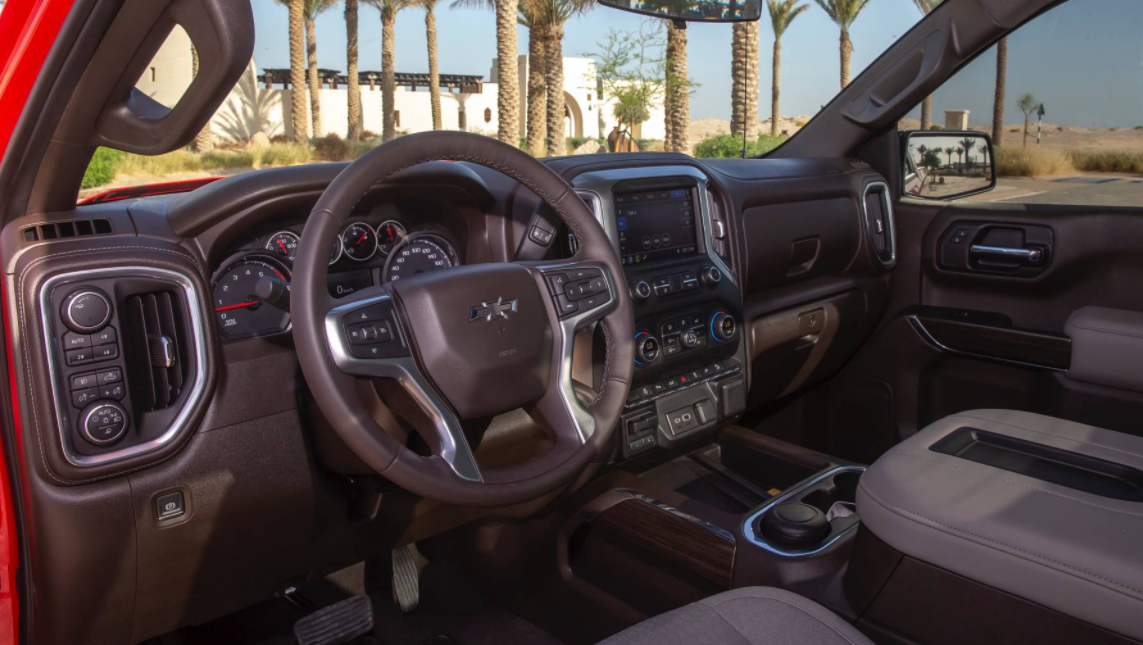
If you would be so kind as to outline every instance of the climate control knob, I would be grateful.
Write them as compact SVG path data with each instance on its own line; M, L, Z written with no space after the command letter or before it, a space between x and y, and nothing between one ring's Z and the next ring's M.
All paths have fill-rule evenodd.
M697 331L693 329L685 331L680 334L680 341L683 346L689 349L697 348L701 343L701 339L699 336Z
M639 332L636 336L636 357L635 362L639 365L646 365L652 362L658 358L660 350L659 342L657 338L646 332Z
M715 289L722 279L722 272L716 267L712 265L704 267L700 276L702 282L708 289Z
M100 290L92 288L84 288L70 294L65 300L61 309L61 317L68 328L77 333L85 334L95 332L102 328L111 320L111 305L109 297Z
M108 445L116 442L126 434L128 422L127 414L123 407L117 403L105 400L95 402L84 410L80 419L80 429L85 439L95 445Z
M649 300L652 294L652 290L649 284L643 280L634 280L629 283L630 295L632 300L638 304L641 304Z
M733 338L737 331L737 323L733 317L725 312L719 311L712 316L710 323L710 332L712 337L718 342L724 342Z

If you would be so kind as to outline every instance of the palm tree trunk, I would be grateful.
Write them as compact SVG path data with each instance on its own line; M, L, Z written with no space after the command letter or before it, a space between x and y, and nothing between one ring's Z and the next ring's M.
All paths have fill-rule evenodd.
M382 97L383 129L382 138L385 143L396 137L395 107L395 64L394 29L396 10L390 6L381 10L382 28Z
M518 0L495 0L497 44L498 116L498 138L503 142L513 146L519 146L519 110L518 53L516 28L518 16Z
M346 0L344 13L347 32L347 49L348 105L347 109L348 120L347 140L352 141L359 141L362 136L362 124L361 99L358 66L358 12L359 0Z
M760 24L757 20L745 23L747 27L746 34L746 83L745 128L747 140L752 141L758 139L758 105L760 98L759 86L760 68L760 48L759 44Z
M552 27L545 35L547 102L547 156L561 156L566 154L565 117L565 108L562 45L563 27Z
M439 75L435 13L431 6L427 6L425 18L429 69L429 87L433 130L439 130L443 129L439 79Z
M732 80L732 111L730 127L730 134L738 138L743 138L745 129L747 96L746 79L747 39L747 28L745 23L735 22L732 28L732 64L731 68Z
M1003 141L1004 129L1004 116L1006 81L1007 47L1007 42L1005 37L999 41L997 48L997 67L993 117L992 137L994 145L1001 146Z
M304 144L308 143L309 137L308 110L307 106L304 40L304 0L289 0L289 13L290 82L291 89L292 133L295 142Z
M675 137L674 122L672 117L674 96L671 90L671 71L674 66L674 57L678 52L673 46L673 25L669 20L663 21L667 34L667 46L665 54L665 86L663 99L664 119L664 150L672 152L675 148Z
M844 89L850 82L850 60L853 49L852 43L846 30L842 30L840 36L840 80L841 88Z
M198 153L211 152L214 147L213 135L210 122L208 121L201 131L198 133L192 142L192 150ZM192 79L198 75L199 71L199 58L196 49L192 46Z
M527 151L534 156L540 157L545 154L546 146L547 118L546 53L544 36L542 27L533 26L529 28L529 37L526 142Z
M687 65L687 32L676 28L668 23L668 34L667 55L668 59L667 80L667 94L670 98L667 120L670 125L671 145L664 148L670 152L690 154L689 135L690 112L689 107L689 83Z
M780 95L781 73L781 49L780 38L776 38L773 47L772 78L771 117L771 125L770 132L771 136L779 136L778 125L780 117Z
M319 139L322 135L320 100L321 83L318 73L316 30L315 22L312 16L304 16L304 23L307 43L306 47L308 71L308 79L312 120L312 136Z
M1027 142L1029 131L1028 133L1029 127L1029 119L1027 115L1025 115L1024 121L1022 146L1025 147L1027 146Z
M926 96L922 103L921 110L921 130L925 131L930 130L932 123L931 117L932 103L932 96Z

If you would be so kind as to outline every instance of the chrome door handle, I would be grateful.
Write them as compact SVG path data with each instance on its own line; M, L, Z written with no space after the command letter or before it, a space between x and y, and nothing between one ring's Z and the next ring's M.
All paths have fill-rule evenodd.
M970 254L975 257L1002 260L1016 261L1024 264L1035 265L1040 263L1043 258L1043 253L1042 249L1001 247L982 245L972 245L969 250Z

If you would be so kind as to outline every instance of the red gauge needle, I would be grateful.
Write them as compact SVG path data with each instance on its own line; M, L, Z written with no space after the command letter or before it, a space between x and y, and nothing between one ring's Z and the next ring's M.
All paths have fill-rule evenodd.
M367 239L368 233L364 233L357 241L356 244L360 244L361 243Z
M288 255L289 253L287 248L284 243L281 239L277 239L278 243L283 253Z
M391 224L386 226L386 231L387 231L390 242L394 240L394 235L392 229Z
M259 301L254 300L252 301L244 302L215 308L215 312L219 312L248 307L258 304Z

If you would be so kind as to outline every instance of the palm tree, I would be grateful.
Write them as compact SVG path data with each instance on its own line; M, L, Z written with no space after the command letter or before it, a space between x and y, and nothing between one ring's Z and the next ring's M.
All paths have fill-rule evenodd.
M951 156L955 153L956 149L953 147L948 147L943 150L946 154L948 158L948 164L950 168L952 165Z
M687 34L685 30L676 28L671 21L665 21L667 32L664 95L664 102L667 137L664 143L664 149L669 152L690 153L689 137L690 111L690 86L687 67Z
M211 123L208 121L201 131L197 134L192 142L192 151L199 153L210 152L214 147L214 142ZM197 50L192 44L191 48L192 58L192 79L198 76L200 63Z
M994 145L998 146L1002 145L1004 132L1004 116L1006 81L1007 45L1007 40L1005 38L1000 40L997 46L997 68L994 103L992 135Z
M958 165L961 165L962 156L965 152L963 145L958 145L956 149L956 153L958 157ZM963 172L963 166L961 166L960 172Z
M291 88L292 128L295 142L304 144L308 143L308 113L306 99L306 81L304 39L304 24L305 0L287 0L289 13L290 84Z
M312 134L314 138L322 137L322 131L320 101L320 92L322 85L318 70L316 26L315 19L321 13L335 5L336 0L305 0L304 23L307 41L306 49L307 53L308 79L312 117Z
M516 29L519 5L518 0L453 0L450 7L490 7L495 9L497 42L497 72L498 94L497 102L498 120L498 139L513 146L519 146L519 116L518 53Z
M442 130L442 114L440 93L436 22L434 10L438 0L418 0L419 5L426 11L425 17L429 72L429 87L432 122L434 130Z
M347 60L348 94L347 117L348 122L347 141L360 141L362 134L362 116L360 87L358 71L358 18L359 0L345 0L344 18L346 23L347 39Z
M730 130L733 136L753 140L757 138L757 117L759 62L759 26L757 21L734 23L732 33L732 114Z
M967 138L960 142L961 147L963 147L965 154L965 163L971 170L971 153L976 143L975 139Z
M1026 147L1027 143L1029 124L1031 115L1038 109L1040 105L1033 95L1025 93L1020 97L1017 104L1019 109L1023 112L1024 116L1023 141L1022 145Z
M397 13L411 4L411 0L365 0L380 11L382 24L382 101L383 123L382 141L387 142L396 137L395 101L396 84L395 79L395 61L394 26Z
M558 156L566 154L566 141L564 129L564 121L566 110L564 95L563 54L562 48L563 28L567 21L573 17L589 11L594 5L594 0L525 0L529 5L527 9L532 27L540 27L539 33L544 44L545 62L545 82L547 90L546 115L547 119L547 156Z
M922 103L921 116L921 130L929 130L931 126L932 95L925 97ZM913 0L915 4L924 16L928 14L943 2L943 0Z
M771 136L778 136L778 128L780 92L781 39L793 20L804 12L809 9L809 5L797 5L798 0L767 0L774 37L772 64L771 131Z
M547 100L545 39L542 34L543 25L532 23L531 3L525 2L519 6L519 23L529 29L529 40L526 121L526 150L535 157L543 156L545 152L547 127L546 104Z
M850 83L850 59L853 47L849 37L849 30L858 15L868 4L870 0L814 0L840 28L840 84L843 89Z

